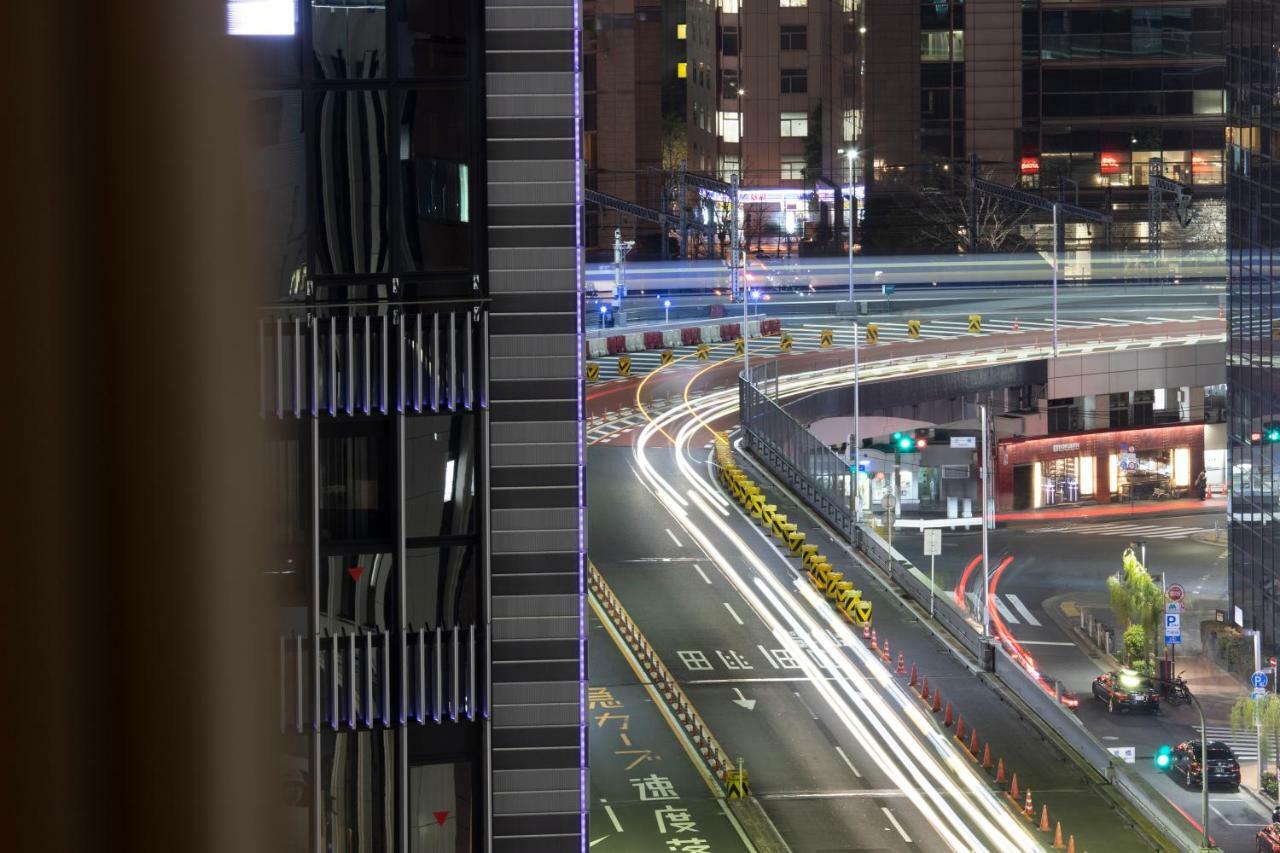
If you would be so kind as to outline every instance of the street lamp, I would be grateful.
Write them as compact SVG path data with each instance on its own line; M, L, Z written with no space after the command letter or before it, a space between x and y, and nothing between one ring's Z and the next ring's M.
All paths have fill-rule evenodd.
M758 317L759 301L761 297L761 294L759 290L751 290L751 298L755 303L754 314Z
M856 149L839 149L846 156L848 165L849 228L848 239L848 293L853 329L854 399L853 413L854 425L854 466L853 510L855 530L860 516L860 498L857 475L857 461L861 446L860 431L860 354L858 314L855 298L852 231L853 227L854 179L854 165L858 155Z
M665 316L664 323L669 323L669 315L671 304L671 299L665 299L664 302Z
M608 305L602 304L599 306L600 318L600 327L603 331L605 327L608 309Z

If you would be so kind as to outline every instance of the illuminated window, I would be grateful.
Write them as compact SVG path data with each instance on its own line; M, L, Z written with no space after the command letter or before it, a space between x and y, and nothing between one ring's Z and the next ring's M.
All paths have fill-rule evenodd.
M808 135L807 113L803 112L782 112L780 118L780 136L785 137L803 137Z
M1224 90L1196 90L1193 94L1193 113L1197 115L1220 115L1224 113Z
M740 158L736 155L720 155L718 159L718 171L720 179L724 181L729 181L732 174L737 174L741 175L740 162Z
M720 0L720 7L723 12L732 14L738 12L739 0Z
M295 0L227 0L227 32L232 35L251 36L261 35L266 36L295 35Z
M808 4L808 0L779 0L779 8L800 8L807 7Z
M921 32L921 48L920 61L925 62L959 62L964 60L964 33L961 29L956 31L926 32Z
M780 179L785 180L803 180L805 176L805 158L802 156L794 156L784 155L781 159Z
M685 40L687 37L687 24L681 23L676 26L676 35L678 40Z
M681 79L687 78L687 62L677 62L677 77Z
M736 143L740 141L740 115L735 111L719 111L717 115L717 133L726 143Z
M861 111L857 109L843 110L843 139L847 142L852 142L858 139L861 133L862 117Z

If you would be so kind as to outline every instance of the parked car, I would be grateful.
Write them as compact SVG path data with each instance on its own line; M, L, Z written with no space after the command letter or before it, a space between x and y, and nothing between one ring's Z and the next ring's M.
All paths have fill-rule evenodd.
M1228 745L1220 741L1209 741L1207 751L1209 786L1222 785L1234 790L1239 788L1241 781L1240 767L1237 757ZM1183 742L1174 748L1172 758L1167 772L1176 779L1181 779L1188 787L1200 787L1202 777L1200 740Z
M1107 704L1108 711L1114 713L1121 710L1157 712L1159 708L1159 693L1148 679L1131 671L1101 673L1093 682L1092 691L1095 698Z

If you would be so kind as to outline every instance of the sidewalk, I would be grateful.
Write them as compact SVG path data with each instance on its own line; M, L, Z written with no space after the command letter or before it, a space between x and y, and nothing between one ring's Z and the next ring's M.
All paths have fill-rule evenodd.
M996 520L1001 522L1112 519L1137 516L1180 515L1195 513L1225 513L1227 508L1226 498L1220 497L1202 501L1194 498L1154 501L1143 501L1005 512L997 513Z

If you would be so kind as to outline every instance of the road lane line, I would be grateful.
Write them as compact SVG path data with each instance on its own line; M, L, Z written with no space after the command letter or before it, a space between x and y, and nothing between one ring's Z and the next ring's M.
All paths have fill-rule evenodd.
M1015 594L1005 593L1006 597L1028 624L1040 628L1041 624Z
M858 770L840 746L836 744L835 750L840 756L857 778L862 778L862 774Z
M912 843L912 840L892 813L888 807L881 807L882 811L904 841L909 844Z
M745 625L743 621L736 613L728 602L724 602L723 605L733 618L740 626Z
M695 569L702 578L709 586L712 582L699 565L695 563L694 566Z
M673 532L669 529L665 529L668 536L670 537L677 547L683 547L682 543L677 538Z
M1067 647L1076 645L1075 643L1064 641L1027 640L1018 638L1018 643L1024 646L1028 645L1049 646L1062 646Z
M1019 624L1019 620L1008 609L1003 603L999 594L993 596L992 600L1000 614L1007 624Z
M624 830L611 806L606 804L604 807L605 811L614 827L617 832L621 834ZM603 798L601 802L605 802Z

